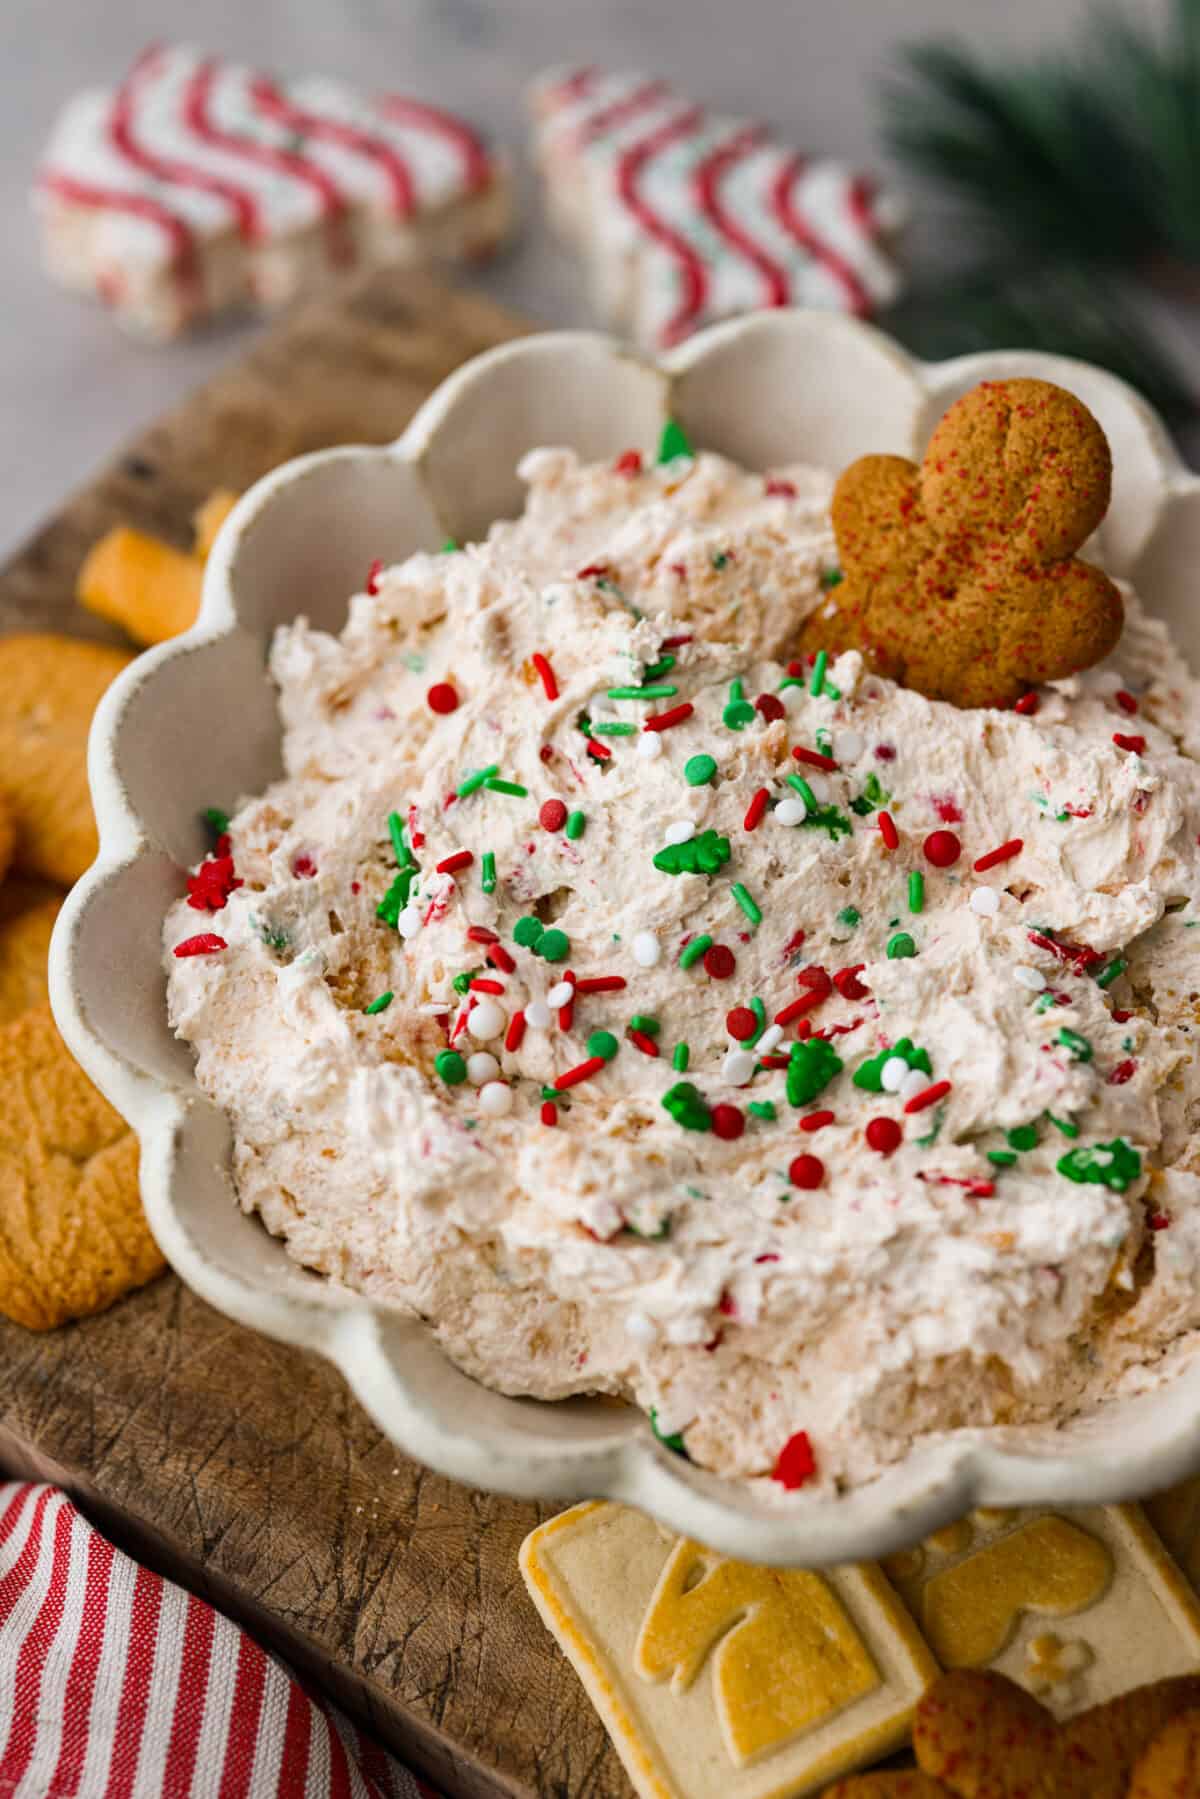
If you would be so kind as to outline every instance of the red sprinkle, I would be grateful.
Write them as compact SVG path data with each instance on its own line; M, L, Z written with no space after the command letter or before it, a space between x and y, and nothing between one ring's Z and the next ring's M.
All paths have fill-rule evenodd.
M426 695L429 707L437 714L450 714L459 706L459 697L454 687L448 681L432 684Z
M819 989L823 994L828 995L832 986L831 978L822 964L809 964L797 972L797 981L806 987Z
M226 940L214 933L207 932L198 934L186 939L174 947L174 956L181 959L223 951L228 947Z
M734 1006L726 1015L725 1023L727 1032L737 1041L744 1042L754 1035L758 1027L758 1021L753 1011L747 1006Z
M1031 716L1038 711L1040 704L1040 698L1036 691L1031 690L1015 702L1014 709L1017 713L1026 716Z
M512 956L503 945L497 943L488 947L485 953L485 959L493 966L498 968L505 973L510 973L514 972L516 965Z
M309 854L302 852L294 858L292 865L292 873L295 878L307 879L315 877L318 871L316 862Z
M919 1113L943 1098L951 1091L952 1083L948 1080L943 1080L934 1083L912 1096L904 1105L905 1114Z
M1127 734L1118 732L1113 734L1112 741L1119 749L1138 754L1144 753L1146 746L1146 740L1144 736Z
M838 771L839 765L834 758L803 746L793 746L791 753L795 761L826 771Z
M1024 846L1022 839L1014 839L1005 842L981 856L974 862L973 867L976 872L983 872L1015 857L1020 854Z
M630 1041L644 1054L651 1057L657 1058L660 1053L659 1049L653 1038L639 1030L630 1028L627 1034Z
M598 761L606 761L611 759L612 752L607 746L590 737L586 739L588 752Z
M775 722L785 717L786 711L784 704L776 695L764 692L757 697L754 702L755 708L766 722Z
M1029 941L1052 954L1061 961L1071 965L1076 973L1083 973L1105 959L1102 953L1066 939L1054 940L1040 932L1031 930L1028 934Z
M793 483L785 479L777 477L767 477L764 484L764 491L767 496L792 498L796 497L797 489Z
M574 992L571 999L558 1010L558 1021L560 1030L564 1032L569 1031L572 1027L574 1016ZM564 980L570 983L573 989L577 986L574 974L568 970L564 976Z
M857 964L844 967L836 971L832 977L834 985L841 996L848 1000L860 1000L869 997L869 989L858 979L859 971L866 965Z
M187 877L188 906L199 911L215 912L223 909L231 892L243 885L242 879L235 877L232 857L228 853L211 856L192 874Z
M827 997L827 991L817 988L811 988L786 1005L774 1015L774 1024L785 1026L804 1014L822 1004Z
M796 679L802 679L805 672L805 665L803 661L798 659L792 659L787 665L787 674L789 678Z
M1132 715L1137 713L1139 709L1138 701L1133 694L1121 688L1113 696L1119 707L1126 713Z
M556 1090L563 1091L573 1087L597 1073L606 1066L605 1058L598 1056L592 1056L556 1077L553 1083Z
M808 1133L813 1133L827 1125L835 1122L835 1113L831 1110L819 1110L806 1115L799 1120L799 1128Z
M488 994L503 994L506 990L503 983L492 978L479 976L471 979L468 990L482 992Z
M891 1154L900 1144L903 1135L901 1125L891 1117L875 1117L867 1124L865 1134L868 1145L879 1153L886 1155Z
M556 1125L558 1116L557 1108L552 1101L547 1100L542 1103L540 1115L542 1126L552 1127Z
M564 802L555 797L544 801L539 811L539 822L546 831L554 833L562 829L566 822L568 810Z
M514 1051L518 1049L523 1039L526 1028L526 1022L524 1010L517 1010L512 1015L510 1019L504 1042L505 1051Z
M693 703L686 701L662 713L648 715L643 722L643 729L650 731L662 731L684 722L694 713Z
M470 925L465 932L468 940L483 944L491 944L499 941L497 934L489 928L479 925Z
M881 836L885 845L889 851L895 851L899 846L899 835L894 821L890 813L886 810L881 810L878 816L878 823Z
M734 973L736 966L736 959L732 950L721 944L714 944L703 955L703 967L710 978L721 980L727 979Z
M816 1460L807 1432L801 1430L791 1436L780 1451L772 1477L787 1490L796 1490L804 1486L816 1473Z
M757 828L765 813L769 798L768 789L764 787L757 790L752 797L747 808L743 822L745 830L751 831Z
M788 1057L776 1054L767 1054L761 1058L763 1068L773 1069L786 1069L789 1065Z
M580 979L574 982L576 991L579 995L623 990L628 985L625 977L612 975Z
M1136 1072L1137 1064L1134 1059L1126 1059L1114 1067L1107 1079L1107 1084L1114 1085L1121 1085L1128 1082Z
M1170 1223L1170 1219L1167 1215L1156 1212L1150 1216L1148 1221L1150 1230L1159 1231L1169 1228Z
M540 652L535 652L530 659L541 680L546 699L551 702L559 698L559 691L556 679L551 665L545 655Z
M817 1156L805 1153L795 1157L789 1165L789 1179L794 1186L807 1190L814 1190L822 1184L825 1172L824 1164Z
M728 1103L719 1103L711 1109L711 1125L714 1135L723 1140L735 1140L741 1137L745 1128L745 1118L739 1107Z
M365 590L368 596L375 596L379 590L379 577L384 567L383 559L374 559L370 565L366 582Z
M668 651L688 644L695 640L693 634L681 634L666 637L662 640L661 648Z
M613 465L613 473L628 477L638 476L642 470L642 456L640 451L636 449L629 449L618 456Z
M435 865L435 872L442 874L452 874L471 865L474 861L474 853L468 850L461 850L452 854Z
M956 834L947 830L941 830L930 833L924 840L923 851L926 858L934 867L947 868L953 866L961 856L962 848L960 840Z
M1127 1022L1134 1015L1132 1011L1114 1008L1112 1011L1111 1016L1114 1022L1121 1023Z
M611 565L603 561L586 565L577 572L577 579L586 579L603 578L610 573Z

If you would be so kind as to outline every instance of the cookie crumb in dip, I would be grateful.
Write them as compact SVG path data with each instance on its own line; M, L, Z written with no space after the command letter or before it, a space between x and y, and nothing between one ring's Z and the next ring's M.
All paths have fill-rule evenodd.
M374 575L336 638L298 621L277 633L271 662L284 724L285 776L260 798L238 802L215 856L167 918L165 944L173 1028L195 1048L198 1083L232 1118L237 1195L305 1266L425 1318L459 1366L507 1394L612 1393L638 1404L668 1446L784 1502L870 1479L920 1440L980 1429L1023 1441L1172 1376L1200 1347L1200 1145L1192 1045L1200 1001L1200 695L1168 638L1127 589L1124 637L1106 665L1039 689L1037 709L959 710L866 671L858 651L789 660L803 622L838 582L826 475L801 466L752 475L713 453L584 467L565 449L526 456L527 508L479 544L421 555Z

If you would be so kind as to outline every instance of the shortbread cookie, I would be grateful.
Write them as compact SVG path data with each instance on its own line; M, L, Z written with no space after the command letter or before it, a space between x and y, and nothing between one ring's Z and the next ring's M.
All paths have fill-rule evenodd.
M131 1130L87 1078L65 1046L45 1005L0 1028L0 1255L0 1313L33 1330L47 1330L70 1319L103 1310L123 1294L153 1278L165 1265L143 1218L138 1189L138 1143Z
M34 1006L43 1005L48 999L47 960L51 933L61 901L62 894L48 884L13 876L0 887L0 1025L7 1024Z
M521 1571L541 1616L582 1680L642 1799L747 1799L813 1793L844 1771L867 1765L904 1743L915 1702L937 1669L888 1584L872 1564L819 1573L758 1567L729 1560L666 1532L639 1512L605 1503L573 1508L534 1531L521 1548Z
M147 50L115 91L87 91L68 103L56 122L35 186L46 264L55 279L106 301L123 325L153 339L167 339L210 314L238 304L278 305L360 262L476 257L493 249L508 231L511 205L507 170L465 123L438 108L397 95L369 98L334 80L314 77L283 85L258 72L183 46Z
M534 153L545 178L550 216L585 259L599 310L650 350L666 349L703 325L763 307L802 304L866 315L895 298L900 280L887 243L901 218L898 202L837 161L810 157L776 140L759 125L712 114L659 79L580 68L540 77L529 98L535 122Z
M0 881L6 875L13 859L16 842L16 822L11 803L0 794Z
M193 516L194 544L190 554L152 535L122 524L112 528L91 547L80 568L76 583L76 598L84 608L121 626L136 643L150 646L180 634L195 622L201 605L204 565L217 533L240 496L225 490L213 491Z
M86 775L86 746L92 715L103 692L132 658L124 651L108 646L47 634L0 638L0 798L12 809L17 825L16 865L25 871L65 885L74 883L94 859L98 845Z

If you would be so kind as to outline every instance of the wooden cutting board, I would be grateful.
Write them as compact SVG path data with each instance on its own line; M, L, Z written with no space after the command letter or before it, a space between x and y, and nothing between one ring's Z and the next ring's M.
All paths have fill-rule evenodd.
M328 1364L227 1322L168 1275L100 1317L39 1337L0 1320L0 1469L59 1481L123 1545L251 1626L454 1799L508 1794L525 1799L626 1799L630 1787L580 1685L537 1619L516 1569L521 1538L550 1511L468 1490L403 1459L372 1425ZM103 637L114 633L73 604L74 577L85 550L113 522L127 522L190 545L190 513L214 486L242 488L288 456L338 442L391 439L434 386L464 359L527 328L488 301L386 273L296 315L130 445L35 535L0 575L0 630L50 628Z

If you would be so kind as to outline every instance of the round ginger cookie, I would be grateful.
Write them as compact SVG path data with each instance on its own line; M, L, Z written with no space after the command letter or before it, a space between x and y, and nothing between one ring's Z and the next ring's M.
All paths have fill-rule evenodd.
M16 826L15 865L23 870L69 886L85 871L97 853L97 837L86 776L86 746L91 719L101 695L133 658L121 649L62 636L30 634L0 639L0 797L12 812Z
M0 1029L0 1278L0 1312L32 1330L42 1330L102 1310L161 1271L165 1264L145 1222L138 1191L138 1139L72 1058L58 1032L48 1006L40 1006Z
M953 1799L952 1790L940 1782L917 1770L883 1771L857 1776L839 1782L823 1791L822 1799Z
M46 1003L48 997L47 964L50 936L63 897L60 891L45 883L14 876L0 885L0 1025L7 1024L31 1008Z
M1200 1794L1200 1710L1190 1710L1176 1716L1153 1740L1135 1765L1126 1799L1188 1799L1189 1795Z

